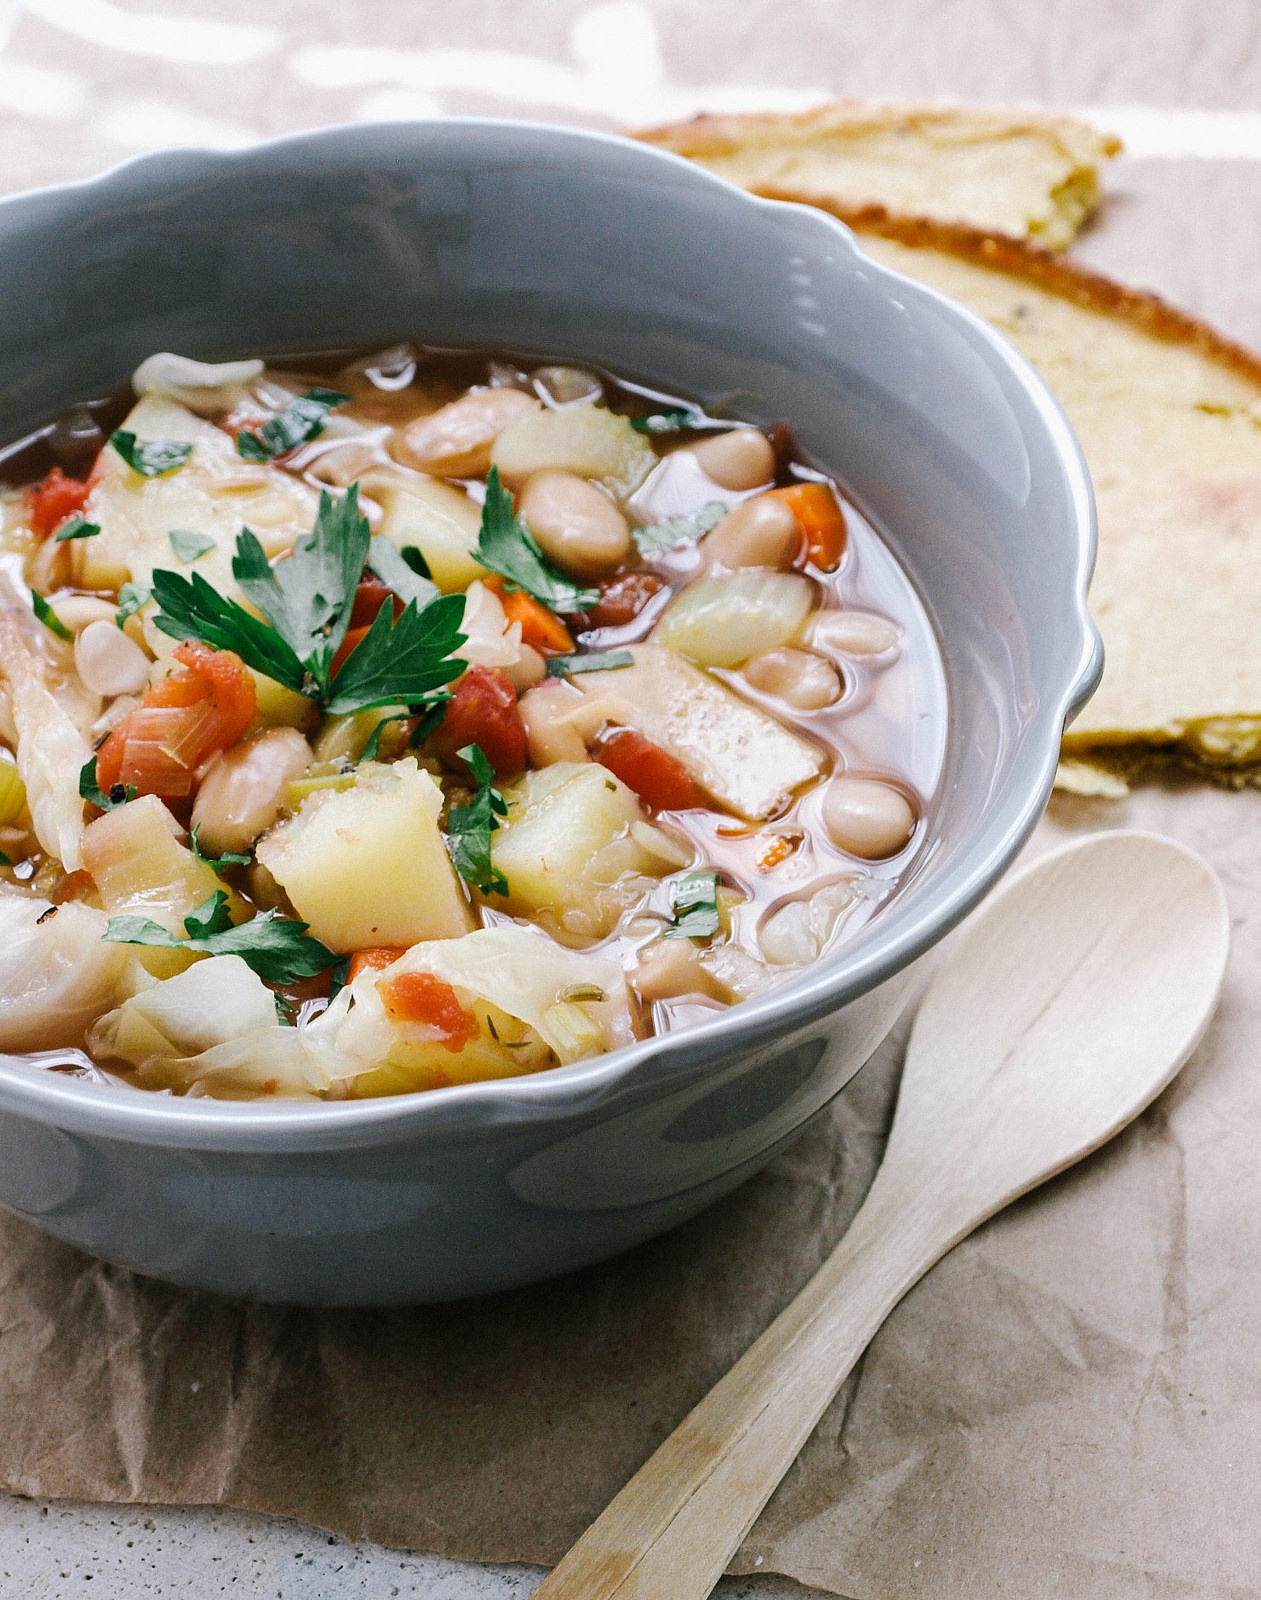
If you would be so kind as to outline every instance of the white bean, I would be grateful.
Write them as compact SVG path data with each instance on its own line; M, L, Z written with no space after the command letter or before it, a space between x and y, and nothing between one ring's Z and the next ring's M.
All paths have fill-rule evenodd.
M786 502L769 495L763 495L745 502L732 511L706 536L702 549L707 562L734 570L745 567L767 567L781 569L790 567L800 548L802 535L796 518Z
M755 656L744 665L745 676L754 688L782 699L799 710L812 711L832 705L841 697L843 686L834 665L814 653L787 647Z
M822 801L822 821L830 839L838 848L852 855L869 860L882 859L896 854L905 847L915 827L915 812L907 798L898 789L879 781L847 776L833 779Z
M56 608L57 616L67 628L76 633L86 628L90 623L101 620L114 624L117 606L98 597L86 595L71 595L57 601Z
M519 646L516 661L505 665L502 669L520 695L527 689L541 682L546 676L546 661L539 651L529 644L522 642Z
M771 481L775 468L775 453L765 435L754 427L742 426L709 437L691 447L702 469L713 482L726 489L741 492L751 490Z
M552 469L533 473L527 480L519 496L518 512L543 549L567 573L582 578L598 578L615 570L629 554L631 538L626 518L603 492L588 481L570 472Z
M467 477L483 475L489 469L494 441L509 424L540 408L539 399L514 388L497 388L474 391L411 423L394 442L394 453L403 464L440 476Z
M570 714L583 705L583 695L571 685L552 680L530 689L519 698L518 707L526 730L531 764L536 767L544 767L561 761L584 762L590 759L581 733L573 724Z
M722 993L700 961L698 951L691 941L683 938L663 938L641 955L639 964L631 976L631 982L642 998L649 1002L679 997L689 993L717 997Z
M229 749L213 763L200 786L191 819L202 845L212 854L247 850L280 816L289 784L306 772L313 756L305 738L295 728L272 728Z
M89 622L77 635L74 653L76 670L84 685L93 692L105 696L139 693L148 685L150 662L144 651L111 620L98 618Z
M899 642L900 630L892 620L876 613L857 609L821 610L807 623L803 636L808 645L828 655L856 656L879 655L892 650Z

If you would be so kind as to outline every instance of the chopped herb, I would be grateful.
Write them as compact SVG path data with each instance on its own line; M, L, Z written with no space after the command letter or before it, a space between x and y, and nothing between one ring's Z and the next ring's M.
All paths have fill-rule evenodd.
M282 985L316 975L334 964L338 958L319 941L308 935L308 924L279 916L273 909L237 926L232 923L226 891L219 890L183 920L187 936L181 939L151 919L134 915L110 917L103 937L113 942L189 950L212 955L237 954L267 983Z
M117 626L121 629L129 618L139 612L152 598L152 591L144 585L128 582L122 585L117 593L119 603L115 618Z
M133 431L117 430L111 436L109 442L130 468L143 477L152 478L166 475L184 466L192 454L193 447L191 443L172 440L138 440Z
M407 561L406 557L387 537L379 536L371 540L366 560L368 568L403 601L415 600L418 606L424 606L437 597L439 591L430 579L427 571L422 575Z
M113 784L107 794L100 789L97 774L97 758L94 754L81 768L78 783L80 797L103 811L110 811L134 799L138 791L133 785Z
M88 521L81 516L75 515L64 521L55 535L54 542L63 542L93 537L100 534L102 530L100 525Z
M414 545L401 546L400 554L407 565L419 576L426 579L432 579L432 574L429 564L420 549Z
M13 866L12 860L6 852L0 850L0 867L8 868Z
M580 983L572 985L561 991L558 998L561 1002L574 1003L600 1003L607 1001L607 993L597 985L589 983Z
M394 722L408 720L411 715L410 711L405 710L382 717L374 728L359 757L359 762L375 762L378 758L381 738L386 726Z
M267 462L318 436L323 431L329 412L352 398L349 394L318 387L314 387L292 400L280 413L263 424L258 430L242 429L237 433L236 448L239 456L251 462Z
M335 961L330 971L330 985L329 1004L334 1000L341 989L345 987L349 977L350 956L345 955ZM349 1004L353 1005L353 995Z
M282 1026L294 1026L296 1021L296 1008L293 1001L279 994L274 994L274 1005L278 1024Z
M664 408L658 412L630 419L632 428L641 433L652 434L671 434L704 426L707 420L700 408L692 405L680 405Z
M36 919L36 926L41 925L55 917L60 909L58 905L54 904L47 907Z
M169 533L169 539L173 553L178 560L186 564L191 564L202 555L215 548L215 540L207 535L183 529L172 529Z
M264 614L265 621L219 593L196 572L189 577L158 569L153 576L153 592L160 608L154 622L168 635L235 651L251 668L315 700L332 715L379 706L428 702L432 691L461 674L466 664L451 655L466 639L460 631L465 602L463 594L437 595L421 608L413 598L395 621L392 601L385 601L366 634L333 676L331 663L343 643L370 540L369 525L359 510L356 484L338 501L322 492L313 533L297 541L292 554L273 568L256 536L246 527L238 537L232 572L246 597Z
M493 768L479 745L471 744L460 749L457 754L470 766L478 786L476 796L468 806L450 808L447 821L447 847L457 871L470 884L484 893L508 894L507 878L492 865L491 836L499 826L499 819L507 815L507 804L501 792L493 787Z
M635 663L630 650L620 649L611 651L568 655L549 658L546 663L547 676L561 677L575 674L629 667Z
M639 552L643 557L698 541L728 515L730 507L721 502L710 502L698 510L666 519L660 522L633 529L632 536Z
M522 589L554 611L571 614L583 611L599 602L599 590L578 587L547 560L533 535L514 511L511 496L502 484L496 466L488 474L477 549L474 554L479 563L507 580L510 585Z
M73 642L74 636L71 630L62 622L44 596L36 590L32 590L32 603L35 615L56 637L67 642Z
M447 705L454 696L446 690L435 692L428 696L409 741L412 748L417 748L436 728L442 721Z
M199 838L200 822L191 828L191 850L195 859L210 866L218 875L231 866L249 864L251 857L250 853L225 852L218 856L207 855L202 849Z
M713 871L700 870L688 873L672 885L671 894L674 916L664 935L699 939L707 938L718 932L720 923L717 899L717 874Z

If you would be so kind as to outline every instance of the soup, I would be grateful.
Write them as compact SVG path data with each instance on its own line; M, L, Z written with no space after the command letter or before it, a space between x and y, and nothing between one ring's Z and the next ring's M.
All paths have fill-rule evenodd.
M924 861L947 731L944 680L934 636L912 587L871 524L834 481L798 454L787 425L761 430L587 367L405 346L368 356L209 365L162 353L141 364L126 397L83 405L3 454L0 507L0 1050L121 1085L197 1096L347 1099L549 1070L709 1016L786 981L858 935Z

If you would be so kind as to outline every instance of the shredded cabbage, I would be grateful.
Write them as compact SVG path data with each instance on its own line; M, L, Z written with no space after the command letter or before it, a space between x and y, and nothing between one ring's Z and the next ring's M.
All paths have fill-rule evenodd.
M128 947L103 941L106 918L102 912L74 901L56 907L46 900L9 893L0 895L0 946L5 954L0 973L0 1049L18 1051L80 1046L89 1023L106 1007L116 1003L133 967Z

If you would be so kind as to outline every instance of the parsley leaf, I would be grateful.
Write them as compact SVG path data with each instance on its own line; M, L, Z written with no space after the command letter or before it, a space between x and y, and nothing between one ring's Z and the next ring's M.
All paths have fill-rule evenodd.
M373 729L358 759L359 763L374 762L378 759L381 737L386 727L393 722L410 720L411 714L409 709L383 716Z
M477 549L473 554L479 563L530 594L554 611L570 614L581 612L595 605L599 599L599 591L576 585L548 561L529 529L514 512L511 496L502 484L496 466L488 474Z
M195 859L209 866L217 873L221 874L226 868L236 865L248 865L251 859L251 854L226 851L218 857L205 854L199 841L199 830L201 823L196 823L191 830L191 852Z
M32 590L31 595L33 608L36 618L58 638L67 642L73 642L75 636L70 629L65 626L45 597L36 590Z
M671 885L671 896L674 914L671 923L665 930L664 937L707 938L719 931L720 923L717 900L717 874L713 871L699 870L687 874Z
M171 529L168 536L173 553L178 560L185 564L191 564L208 551L215 548L215 540L207 535L183 529Z
M227 892L220 890L183 920L188 937L181 939L153 920L136 915L110 917L103 937L113 942L192 950L211 955L238 954L264 982L282 985L303 977L313 977L334 964L338 958L319 941L308 935L308 923L280 917L273 909L235 926L227 909Z
M184 466L192 455L193 444L171 440L155 440L139 441L133 431L117 430L111 435L109 442L130 468L143 477L152 478L166 475Z
M97 774L97 758L94 754L80 769L78 791L81 798L103 811L110 811L134 799L137 793L136 787L130 785L114 784L107 794L100 789Z
M404 601L415 600L418 606L423 607L436 597L439 591L426 574L419 574L406 557L386 536L372 538L367 557L367 565L373 573ZM408 547L418 556L415 547Z
M432 573L429 564L420 549L414 545L406 545L401 548L400 553L403 559L413 572L422 578L431 579Z
M468 663L450 656L466 638L460 631L465 602L464 594L442 595L421 610L411 600L397 620L392 620L393 602L386 599L364 637L343 663L330 685L325 710L334 715L400 702L409 704L424 700L429 692L461 675Z
M447 820L447 848L460 877L484 893L508 894L508 882L503 873L494 868L491 857L491 835L499 826L498 819L507 815L507 803L499 790L493 787L493 768L479 745L471 744L456 752L470 767L479 787L470 805L450 808Z
M152 595L160 607L153 620L161 631L179 640L204 642L215 648L233 650L250 667L294 690L303 691L308 676L301 660L277 631L219 593L195 571L190 578L158 568L152 576Z
M294 399L277 415L266 422L258 430L242 429L237 433L236 448L239 456L251 462L267 462L318 436L323 431L329 412L352 398L349 394L320 387L314 387Z
M11 858L5 851L0 851L0 867L12 867L13 863Z
M119 603L115 618L117 626L121 629L130 617L138 613L152 598L151 590L143 585L127 581L119 588L117 597Z
M657 523L633 529L632 536L640 555L647 556L662 551L677 548L700 539L726 517L731 508L724 503L715 501L707 504L696 511L669 518Z
M690 430L703 426L707 419L699 407L685 404L667 407L658 412L630 419L632 428L639 433L652 434L667 434Z
M73 515L64 522L55 534L54 542L56 543L93 537L100 534L102 530L100 525L90 522L78 515Z
M356 482L337 501L322 490L313 532L296 540L291 556L273 568L256 536L247 528L239 535L232 570L244 594L259 608L298 657L326 684L328 665L344 638L361 572L369 550L371 528L359 508Z
M562 677L580 673L621 668L634 665L634 658L629 650L621 649L610 651L568 655L549 658L546 663L547 676Z

